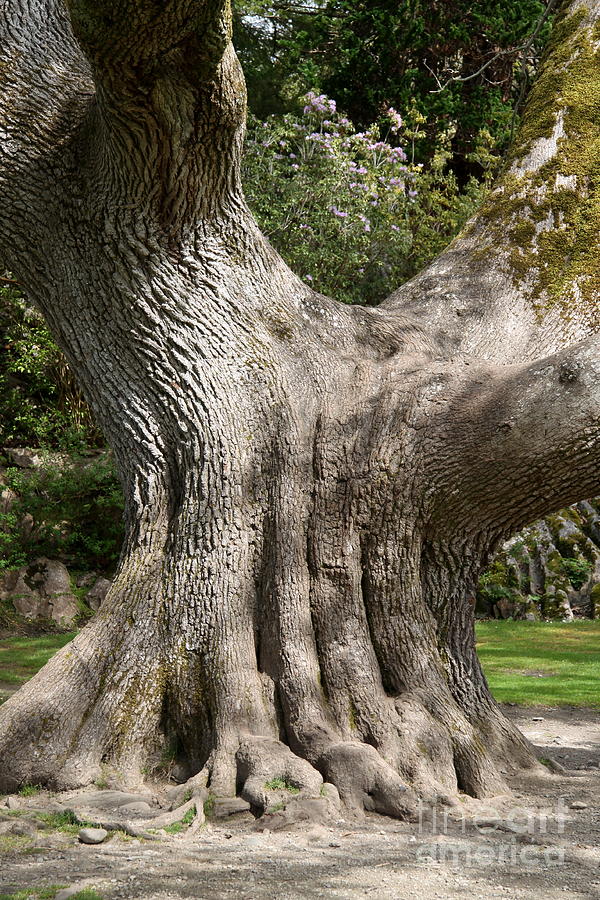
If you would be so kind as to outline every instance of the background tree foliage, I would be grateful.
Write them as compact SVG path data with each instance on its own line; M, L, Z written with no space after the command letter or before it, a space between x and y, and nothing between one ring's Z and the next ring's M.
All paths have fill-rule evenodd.
M293 110L301 93L312 88L333 97L358 127L365 128L389 105L406 112L414 107L425 117L427 141L418 148L424 159L434 154L438 135L452 130L453 169L461 180L473 173L482 174L471 158L482 129L490 132L499 151L504 150L511 133L514 109L521 104L535 70L549 31L550 16L543 18L555 5L549 0L486 0L475 4L461 0L434 2L419 0L384 0L375 4L365 0L275 0L236 0L235 41L247 74L251 109L258 116ZM454 76L470 80L448 80ZM486 64L485 70L470 78Z

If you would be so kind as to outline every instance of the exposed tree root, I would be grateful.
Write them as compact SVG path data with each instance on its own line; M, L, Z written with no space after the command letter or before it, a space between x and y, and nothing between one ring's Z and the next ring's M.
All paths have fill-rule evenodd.
M284 785L283 791L291 789L306 797L318 797L323 783L323 776L305 760L297 756L284 744L273 739L252 737L242 740L236 755L238 778L238 783L241 787L240 795L250 803L252 808L260 814L266 811L269 805L269 783L280 782Z
M322 764L328 780L337 786L342 800L347 807L354 811L370 810L400 818L408 818L412 816L416 807L417 798L413 791L406 785L396 771L370 746L362 744L339 743L332 746L322 757Z
M479 724L473 725L452 700L436 714L426 709L420 697L407 695L396 699L385 729L380 728L381 743L377 747L360 740L335 737L335 730L320 735L318 748L295 738L294 749L272 736L229 731L200 772L178 790L175 809L156 820L156 825L165 826L180 820L190 808L196 808L195 831L204 823L204 803L210 793L219 798L240 793L258 817L277 807L322 799L324 782L334 786L347 812L359 815L364 809L404 819L414 817L419 799L453 805L460 790L479 798L507 790L502 774L519 767L536 765L531 747L492 704ZM143 698L138 712L132 712L140 745L136 750L129 741L115 742L114 732L122 713L110 706L114 719L106 712L103 730L86 731L91 718L99 719L98 694L81 681L81 666L70 667L79 654L63 650L64 658L54 662L52 671L60 673L60 684L41 675L11 698L2 710L5 726L0 738L0 790L13 791L24 783L40 783L56 789L70 789L91 783L100 773L101 762L118 771L122 783L139 784L148 748L156 745L157 715L147 716L144 732L138 716L147 701ZM64 694L67 675L80 688L72 709L57 701ZM61 736L68 727L72 736L65 749ZM80 738L87 733L88 743ZM314 735L309 726L305 733Z

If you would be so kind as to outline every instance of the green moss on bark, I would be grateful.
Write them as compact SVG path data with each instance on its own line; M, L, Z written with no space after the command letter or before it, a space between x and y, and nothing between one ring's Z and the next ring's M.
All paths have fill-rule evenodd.
M564 316L569 317L576 311L600 326L600 313L597 300L600 283L600 79L600 27L585 27L586 11L581 9L557 23L538 80L532 91L517 140L500 187L491 195L483 211L486 245L506 246L509 269L516 285L528 293L530 301L540 314L557 305ZM555 153L539 164L528 155L553 135L557 136Z

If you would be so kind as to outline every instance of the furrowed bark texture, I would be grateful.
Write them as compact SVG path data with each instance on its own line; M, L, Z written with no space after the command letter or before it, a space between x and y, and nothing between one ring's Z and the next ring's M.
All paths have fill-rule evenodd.
M585 124L574 125L575 87L598 64L594 28L600 4L567 3L514 157L487 206L441 258L377 309L349 308L312 292L290 271L260 234L244 203L238 174L245 114L244 84L230 41L229 9L213 0L108 3L79 0L6 0L0 32L0 255L44 313L114 448L127 499L127 540L114 586L96 618L0 710L0 789L31 782L66 788L91 782L106 764L134 782L161 741L172 743L192 774L203 769L215 794L243 793L259 811L266 807L265 781L279 777L313 796L324 780L335 783L346 805L408 816L417 796L451 798L460 789L479 797L502 788L501 770L536 764L530 746L502 715L489 693L474 650L472 587L491 550L514 530L547 512L598 492L600 382L595 285L588 246L575 241L571 192L592 218L595 207L593 158L572 173L573 142L598 136L600 117L583 103ZM517 231L530 239L524 250L512 239ZM550 71L561 76L544 94Z

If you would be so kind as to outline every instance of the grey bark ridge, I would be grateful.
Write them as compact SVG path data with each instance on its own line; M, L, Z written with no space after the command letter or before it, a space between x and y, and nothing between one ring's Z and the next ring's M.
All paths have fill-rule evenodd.
M166 748L219 799L241 792L257 812L268 808L267 783L289 783L306 802L320 799L323 779L333 782L347 808L411 817L418 796L451 804L461 790L478 797L504 790L503 772L537 765L530 745L501 713L490 694L475 653L472 597L478 573L496 545L536 517L598 492L600 355L587 318L576 311L566 324L551 311L539 317L506 271L503 253L477 254L479 218L433 265L376 309L350 308L313 292L291 272L260 233L243 200L239 172L246 90L230 41L230 13L225 3L197 2L93 4L84 0L6 0L0 32L0 254L48 321L113 449L127 499L125 544L116 579L92 622L0 709L0 790L28 782L63 789L86 785L112 770L121 784L138 785L146 765ZM593 3L580 28L590 28L599 5Z

